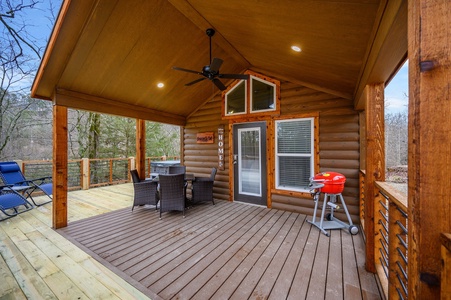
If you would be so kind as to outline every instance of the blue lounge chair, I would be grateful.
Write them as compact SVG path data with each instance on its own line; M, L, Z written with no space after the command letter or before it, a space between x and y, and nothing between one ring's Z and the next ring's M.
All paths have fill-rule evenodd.
M4 184L11 185L14 190L24 195L26 199L30 199L36 206L40 206L52 201L52 189L53 185L51 181L51 177L44 177L36 179L31 180L27 180L20 169L19 165L15 162L0 162L0 176L2 179ZM46 195L51 199L47 201L42 203L36 203L32 196L33 192L41 192Z
M22 195L18 193L10 186L0 186L0 211L7 217L0 217L0 221L5 220L32 209L33 208L32 204L27 201Z

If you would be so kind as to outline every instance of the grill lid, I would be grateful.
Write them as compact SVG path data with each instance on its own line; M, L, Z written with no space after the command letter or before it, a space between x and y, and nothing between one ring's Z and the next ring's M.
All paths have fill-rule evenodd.
M313 178L313 181L318 182L320 182L326 184L342 184L346 181L346 177L343 175L339 173L335 172L324 172L316 174Z

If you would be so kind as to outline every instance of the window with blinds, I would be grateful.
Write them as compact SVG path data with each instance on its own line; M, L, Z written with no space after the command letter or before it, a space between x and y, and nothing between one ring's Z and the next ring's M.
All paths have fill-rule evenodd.
M304 192L309 190L308 186L310 179L313 175L314 169L314 118L304 118L302 119L293 119L276 121L276 147L275 151L276 155L276 188L278 189Z

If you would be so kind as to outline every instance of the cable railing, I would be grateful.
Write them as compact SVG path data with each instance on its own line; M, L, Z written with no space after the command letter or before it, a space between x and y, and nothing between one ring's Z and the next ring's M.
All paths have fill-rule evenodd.
M408 299L408 247L407 196L396 189L386 182L375 182L376 195L374 206L374 248L376 272L385 295L387 299L396 295L396 299ZM360 186L361 190L360 201L361 213L364 217L365 198L363 192L365 184L365 172L360 172Z
M388 295L398 295L399 299L408 299L408 292L407 288L408 284L407 270L408 262L408 244L407 236L408 232L407 211L407 196L399 192L394 188L385 182L376 182L375 187L379 190L376 199L376 206L379 206L379 218L375 216L375 222L379 224L380 233L383 238L379 238L379 244L376 244L384 255L382 261L384 262L383 269L389 283L388 290Z
M73 160L68 160L68 190L86 189L103 186L130 182L130 170L135 168L135 157L127 158L108 158L90 159L86 158ZM17 161L19 164L26 178L31 179L52 176L53 164L52 160L32 160L28 161ZM176 156L169 157L165 156L159 157L146 157L146 177L150 177L152 170L152 163L155 162L177 160L180 158Z

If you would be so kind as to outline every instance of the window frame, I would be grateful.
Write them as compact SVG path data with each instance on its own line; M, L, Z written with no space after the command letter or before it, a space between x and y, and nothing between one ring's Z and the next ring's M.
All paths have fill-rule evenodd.
M283 118L275 119L273 128L274 132L274 186L275 190L284 193L288 192L292 192L296 194L302 194L309 193L309 188L300 188L286 187L280 186L280 175L279 177L280 170L279 161L279 157L285 157L289 156L296 157L311 157L310 166L311 171L310 173L310 177L314 176L318 172L319 168L319 157L318 132L318 115L306 115L304 116L295 116L288 118ZM311 153L307 155L305 154L296 154L284 155L278 153L278 142L277 127L279 123L284 122L289 122L298 121L301 120L310 120L311 122L310 126L311 134Z
M223 112L224 116L230 117L231 116L239 116L248 114L248 103L247 99L248 91L248 85L246 81L247 80L239 80L229 89L224 93L224 107ZM236 89L238 88L238 86L242 83L244 83L245 90L244 93L244 112L232 113L227 113L227 106L228 100L227 96Z
M247 118L248 121L254 119L258 119L262 117L271 116L280 116L280 81L276 80L255 72L249 70L243 73L249 75L249 80L235 80L232 84L229 85L227 89L222 92L222 119L241 119ZM253 78L265 83L274 87L275 91L274 96L274 109L251 111L252 107L250 89L251 91L251 82ZM227 110L227 95L237 87L243 81L245 82L245 113L238 113L228 114L226 110Z
M249 99L249 113L252 114L258 114L268 112L272 112L276 111L278 106L277 95L277 85L271 81L265 80L256 76L251 75L249 79L250 83L249 84L250 88ZM258 110L253 110L253 92L252 94L253 88L253 81L254 79L258 81L273 87L274 91L273 100L274 108L270 109Z

